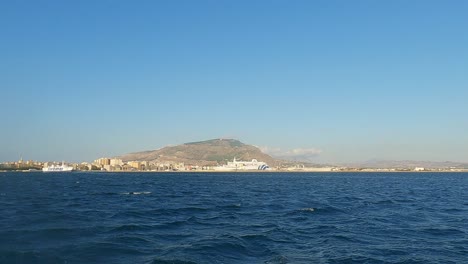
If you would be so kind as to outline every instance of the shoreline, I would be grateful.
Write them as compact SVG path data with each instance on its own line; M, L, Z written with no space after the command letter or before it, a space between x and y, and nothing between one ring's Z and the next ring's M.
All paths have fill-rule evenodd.
M329 171L311 170L296 171L280 170L249 170L227 171L201 170L173 171L105 171L95 170L91 171L87 170L77 170L69 172L55 172L58 173L121 173L159 173L163 174L180 173L213 173L230 174L253 173L289 173L293 174L310 173L331 173L329 174L338 173L468 173L468 169L461 169L459 170L429 170L425 171L403 170L381 170L383 171L377 170L374 171L370 170L333 170ZM39 173L54 174L54 172L45 172L38 170L34 171L26 170L0 170L0 173L18 172L25 173Z

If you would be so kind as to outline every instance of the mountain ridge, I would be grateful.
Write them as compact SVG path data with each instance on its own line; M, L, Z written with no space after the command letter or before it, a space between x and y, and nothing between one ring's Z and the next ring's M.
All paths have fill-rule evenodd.
M168 146L158 149L126 154L118 157L124 161L146 161L162 163L174 162L177 163L184 163L204 166L225 164L227 161L231 161L235 158L239 160L244 160L248 161L255 159L265 162L271 166L275 166L279 162L269 155L264 153L258 148L254 146L245 144L238 140L234 139L210 139L210 140L190 142L174 146Z
M464 162L442 161L433 161L411 160L386 160L375 159L366 161L354 163L344 164L343 165L351 167L370 168L388 168L392 169L401 168L412 168L419 167L432 169L439 168L468 168L468 163Z
M419 167L431 169L440 168L468 168L468 163L447 161L440 162L436 161L400 160L385 160L375 159L362 162L318 164L303 160L287 160L283 158L272 156L263 152L256 146L246 144L236 139L218 139L190 142L174 146L168 146L154 150L148 150L126 154L118 157L124 161L146 161L158 163L183 163L192 165L207 166L211 166L222 165L234 159L248 161L254 159L265 162L271 167L275 167L294 166L298 164L307 167L343 167L376 169L380 168L397 169L412 169Z

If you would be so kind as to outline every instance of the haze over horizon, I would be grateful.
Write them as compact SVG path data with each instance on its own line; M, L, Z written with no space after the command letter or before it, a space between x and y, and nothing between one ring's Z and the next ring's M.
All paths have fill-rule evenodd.
M260 147L264 151L285 156L309 155L310 160L319 163L339 163L372 160L415 160L468 162L468 77L468 1L390 1L137 1L5 1L0 3L0 76L2 125L0 131L0 162L20 159L83 161L191 142L226 137Z

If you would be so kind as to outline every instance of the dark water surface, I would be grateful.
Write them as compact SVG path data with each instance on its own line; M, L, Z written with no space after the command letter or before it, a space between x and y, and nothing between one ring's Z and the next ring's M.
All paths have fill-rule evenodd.
M212 173L206 174L188 173L49 173L0 173L0 263L468 263L468 173L309 173L305 174L265 173Z

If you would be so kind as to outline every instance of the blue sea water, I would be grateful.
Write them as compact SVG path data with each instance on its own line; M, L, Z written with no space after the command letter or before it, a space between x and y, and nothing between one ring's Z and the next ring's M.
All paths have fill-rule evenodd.
M217 173L0 173L0 263L213 263L468 263L468 173Z

